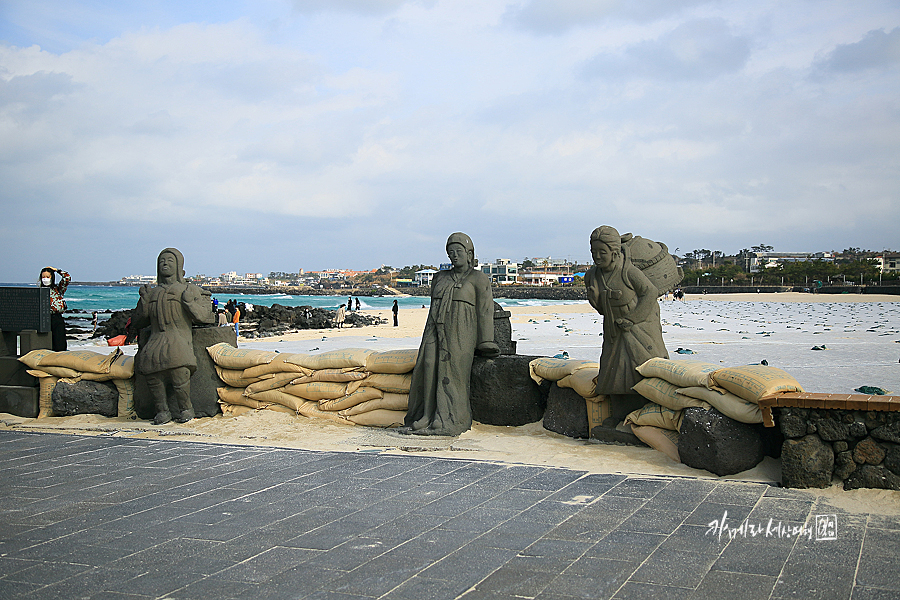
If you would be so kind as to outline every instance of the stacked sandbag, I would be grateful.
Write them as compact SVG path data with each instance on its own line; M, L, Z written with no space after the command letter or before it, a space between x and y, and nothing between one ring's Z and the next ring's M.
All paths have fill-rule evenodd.
M386 427L401 426L406 414L411 375L416 359L417 350L400 350L381 352L365 349L341 349L313 355L301 354L283 354L253 350L238 349L223 343L208 348L219 376L228 387L218 389L219 402L225 415L238 415L250 410L289 410L302 416L324 418L336 423Z
M564 358L555 358L543 357L530 361L529 368L531 378L539 385L546 381L556 382L559 387L571 389L585 399L588 417L588 431L601 424L610 415L608 397L596 393L596 381L599 370L599 363L590 361L581 361Z
M106 355L90 351L69 351L57 352L47 349L34 350L18 359L30 368L26 371L40 381L39 404L39 418L54 416L52 405L52 392L58 382L75 383L80 381L111 382L115 385L119 396L117 413L119 417L134 419L138 418L134 406L134 358L123 353L119 347L112 354Z
M774 367L759 365L723 368L719 365L695 361L652 358L636 369L644 378L631 389L651 401L646 406L626 416L625 423L631 425L633 433L650 446L662 451L677 461L678 432L684 408L698 407L708 410L713 407L726 416L744 423L762 423L762 416L758 403L761 398L779 392L804 391L799 383L787 373Z

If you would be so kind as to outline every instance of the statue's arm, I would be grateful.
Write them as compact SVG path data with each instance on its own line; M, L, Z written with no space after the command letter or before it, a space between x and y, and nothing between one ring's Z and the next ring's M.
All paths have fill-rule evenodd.
M211 301L206 293L200 287L193 284L188 284L182 295L182 301L190 313L193 320L198 323L212 323L215 318L212 312Z
M476 293L477 337L476 351L480 356L493 357L499 356L500 350L494 339L494 304L491 290L490 281L483 273L476 273L481 277L476 277L475 286Z
M132 327L136 330L141 329L151 324L149 314L149 296L151 292L151 286L144 284L139 289L139 294L140 298L136 307L132 313Z
M602 314L602 304L600 301L600 292L595 271L596 267L591 267L585 274L585 279L586 293L589 304L597 311Z
M658 295L658 291L646 276L636 267L632 266L626 273L632 286L636 293L637 297L637 302L635 308L628 314L628 319L635 323L644 322L649 318L657 302Z

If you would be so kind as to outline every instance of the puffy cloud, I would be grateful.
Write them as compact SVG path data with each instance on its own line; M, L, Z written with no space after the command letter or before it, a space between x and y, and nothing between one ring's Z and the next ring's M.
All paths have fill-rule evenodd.
M650 22L677 14L687 8L716 3L709 0L646 0L638 2L626 0L527 0L521 4L510 6L505 14L506 21L524 29L543 34L559 34L580 26L587 26L613 19L622 19L643 22Z
M846 73L853 73L873 69L883 69L896 68L900 63L900 27L887 32L883 29L869 31L859 42L839 45L817 62L816 66L819 72Z
M584 69L585 75L615 79L648 78L662 80L707 80L742 69L750 55L750 41L744 36L734 34L728 24L723 19L701 19L683 23L656 39L639 42L627 48L620 54L604 53L587 62Z

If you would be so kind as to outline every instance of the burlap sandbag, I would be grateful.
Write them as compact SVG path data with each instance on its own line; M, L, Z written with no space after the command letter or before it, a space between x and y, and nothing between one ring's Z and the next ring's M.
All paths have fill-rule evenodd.
M111 354L107 355L89 351L73 351L55 352L37 349L18 359L33 369L39 369L43 366L52 367L64 367L81 373L108 374L110 379L128 379L134 375L134 357L123 354L120 348L116 348Z
M221 387L216 389L219 401L234 405L246 406L250 408L258 409L269 403L267 402L243 396L244 388Z
M276 358L278 354L274 352L249 349L239 349L224 342L222 342L206 348L215 364L230 369L238 369L243 370L255 366L269 363Z
M260 402L267 404L278 404L290 408L295 411L298 411L300 406L307 400L284 392L282 388L258 392L252 395L251 398Z
M349 367L340 369L326 369L314 371L310 371L307 375L296 379L294 383L306 383L318 381L325 382L346 383L346 382L363 380L370 374L358 367Z
M399 411L406 411L408 408L408 394L385 393L383 397L365 401L350 408L339 411L339 414L343 416L351 416L374 410L381 409Z
M360 382L360 387L374 387L388 393L409 394L411 384L412 374L407 372L406 374L372 374Z
M679 432L652 426L645 426L631 425L632 432L642 441L652 448L662 452L676 462L681 462L678 450L678 441L680 436Z
M406 414L406 411L400 411L379 409L347 417L348 420L358 425L383 428L399 427L403 425Z
M272 374L268 374L258 377L247 378L243 376L244 370L228 369L215 364L215 369L221 381L228 386L244 388L253 383L260 381L265 378L274 376Z
M377 352L369 355L366 360L366 370L372 373L395 374L399 374L411 372L414 369L417 357L418 349L402 349L382 352Z
M349 394L336 399L324 399L319 401L319 408L328 411L338 411L350 408L364 402L383 397L383 392L377 388L368 387L361 388Z
M585 398L588 420L589 431L593 430L593 428L603 424L603 421L611 416L611 408L608 397L603 395Z
M680 429L683 413L681 410L677 411L649 402L642 408L634 411L625 417L625 424L643 426L648 425L676 431Z
M307 383L292 384L283 388L284 392L307 400L316 401L324 399L335 399L347 395L347 384L331 382L311 382Z
M711 406L704 401L688 396L677 393L681 389L662 379L653 377L655 378L644 378L632 388L636 393L653 402L672 410L679 410L690 407L700 407L708 410Z
M291 362L310 369L316 370L342 368L349 367L365 367L367 357L376 351L370 349L348 348L346 349L335 350L313 355L293 355L285 359L286 362Z
M326 419L335 423L346 425L354 425L353 423L342 417L337 412L321 410L318 406L318 402L306 401L299 406L297 413L312 418L319 418Z
M222 412L224 417L237 417L252 411L255 409L245 406L232 404L219 400L218 403Z
M762 412L757 403L747 401L737 395L716 390L712 390L702 387L679 388L678 394L701 400L716 408L721 413L735 420L746 423L762 423Z
M711 379L712 373L720 369L721 365L689 360L673 360L661 358L652 358L635 369L643 376L649 378L660 378L677 387L693 387L698 386L711 387L715 384Z
M37 371L45 374L54 376L58 378L63 378L75 380L79 380L83 376L81 372L65 367L59 367L43 365ZM41 377L44 375L35 375L35 377Z
M285 372L292 372L307 375L312 371L292 362L286 362L286 358L297 357L302 355L294 354L280 353L270 362L250 367L244 369L243 376L248 378L259 377L263 375Z
M117 411L117 416L133 420L138 418L135 407L134 394L134 378L130 379L113 379L112 382L116 387L119 395Z
M747 366L731 367L717 370L712 376L717 385L749 402L758 403L760 398L780 392L804 392L797 380L783 370L773 367L761 365L745 365Z
M296 377L297 373L276 373L271 375L267 378L249 385L245 389L244 396L250 396L256 393L285 387L293 381Z
M559 387L572 389L584 398L592 398L598 395L596 391L596 381L599 370L595 370L591 368L583 368L577 370L573 373L564 377L556 383Z
M558 381L582 369L593 369L595 373L599 371L599 366L597 362L542 357L529 362L529 370L531 378L539 385L545 380L552 381Z
M60 378L43 371L34 369L26 369L27 373L39 379L39 412L37 419L54 416L52 408L52 392Z

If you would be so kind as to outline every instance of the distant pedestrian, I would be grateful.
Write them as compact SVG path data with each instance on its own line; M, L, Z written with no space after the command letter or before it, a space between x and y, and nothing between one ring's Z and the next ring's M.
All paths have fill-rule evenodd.
M398 301L394 299L393 303L392 310L391 308L393 315L393 326L397 327L398 325L398 314L399 310Z
M358 311L361 309L361 305L358 296L355 300L355 310Z
M239 323L241 312L236 303L234 306L234 311L232 321L235 330L236 336L239 336Z
M345 320L345 306L343 303L339 308L335 318L335 323L338 328L342 328L343 324Z
M228 325L228 320L226 312L224 309L218 309L217 312L217 323L220 327Z
M346 306L348 311L352 311L353 309L353 299L351 295L349 298L348 296L348 302Z
M97 311L93 311L92 314L92 323L93 329L92 336L95 335L98 327L98 315Z
M53 352L66 351L67 347L66 334L66 326L63 313L68 309L63 297L71 280L71 276L65 271L52 267L45 267L40 274L39 287L50 287L50 308L51 344ZM56 272L61 276L58 285L55 280Z

